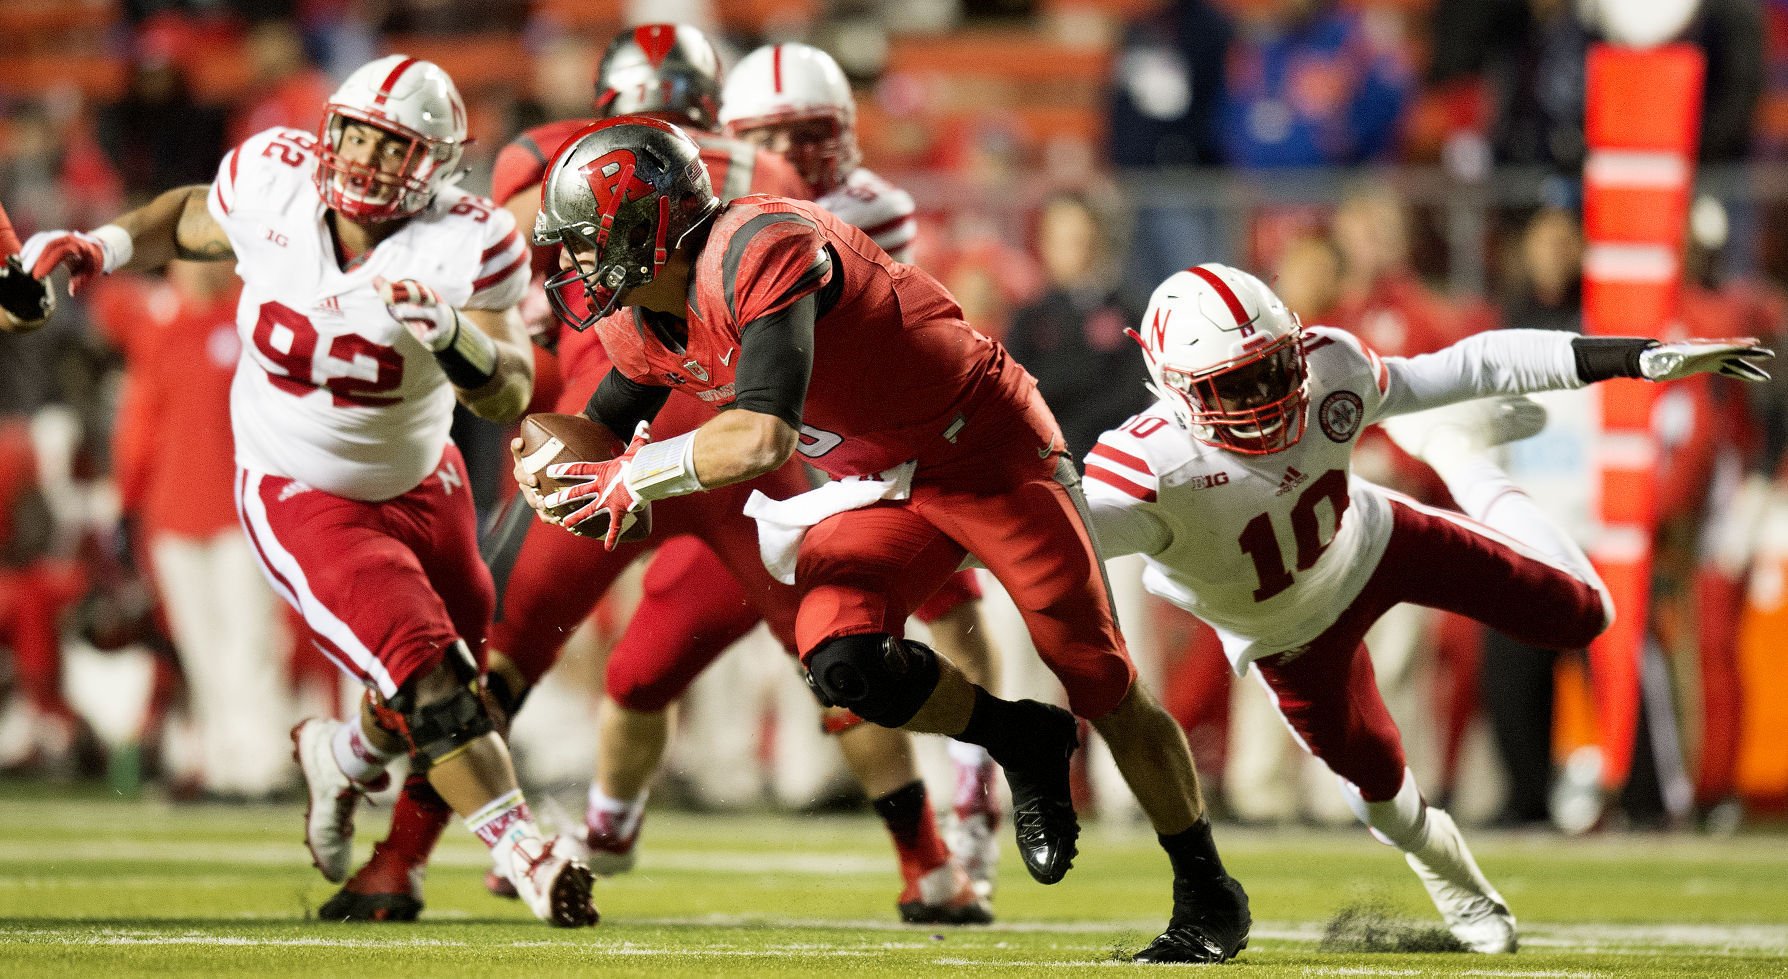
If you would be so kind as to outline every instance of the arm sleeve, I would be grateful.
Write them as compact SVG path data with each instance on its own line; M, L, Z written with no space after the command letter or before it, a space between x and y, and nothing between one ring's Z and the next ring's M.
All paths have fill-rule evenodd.
M583 412L585 416L607 427L624 445L630 442L639 423L654 418L669 397L670 388L643 384L632 380L616 369L611 368L591 396Z
M811 379L817 299L810 292L788 306L748 323L742 331L740 358L735 381L736 398L727 409L744 409L775 416L797 429L801 426L806 392Z
M1507 329L1474 335L1433 353L1409 358L1383 358L1386 380L1383 398L1368 412L1367 424L1395 415L1415 412L1482 397L1584 387L1573 346L1574 334L1545 330Z
M493 165L491 187L491 196L500 206L529 186L540 182L551 160L531 133L523 133L503 148Z

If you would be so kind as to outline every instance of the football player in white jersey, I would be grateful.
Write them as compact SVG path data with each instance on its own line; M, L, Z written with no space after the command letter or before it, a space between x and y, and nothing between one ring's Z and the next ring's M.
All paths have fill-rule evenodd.
M1474 336L1431 355L1381 359L1347 332L1321 327L1306 329L1262 281L1232 268L1210 263L1177 273L1157 288L1137 332L1159 402L1103 436L1086 461L1087 497L1103 553L1147 555L1146 588L1205 620L1216 630L1238 675L1252 663L1298 741L1336 773L1350 806L1378 837L1402 850L1460 943L1477 952L1510 952L1516 948L1515 918L1475 862L1448 814L1425 803L1404 762L1400 736L1377 690L1362 637L1377 618L1396 603L1411 602L1467 615L1538 647L1582 648L1613 621L1611 598L1584 554L1482 452L1490 445L1534 434L1545 421L1542 409L1520 393L1577 387L1618 376L1668 380L1705 372L1761 381L1769 376L1755 363L1774 356L1748 339L1664 343L1642 338L1587 338L1553 331L1503 330ZM1351 475L1350 454L1362 428L1386 420L1394 439L1437 469L1465 513L1435 510Z
M313 643L367 687L366 709L356 721L306 720L292 734L310 795L305 838L324 877L340 882L350 867L353 811L361 794L386 782L386 764L407 751L417 772L490 848L537 916L563 927L595 924L590 871L537 831L516 781L509 753L483 697L476 660L494 600L491 576L478 556L474 512L462 458L447 436L455 397L483 417L509 421L524 411L533 385L528 339L514 308L529 283L528 246L507 211L455 187L467 129L464 105L447 74L430 62L393 54L355 70L328 101L319 133L275 127L227 153L212 184L178 188L90 233L50 232L33 237L22 256L38 278L64 265L74 287L117 268L154 269L170 259L234 260L245 285L237 316L244 349L231 390L239 513L270 581L303 615Z
M823 50L799 42L762 46L743 57L727 76L722 89L720 119L729 133L787 157L814 191L816 204L861 230L896 261L911 263L917 231L915 198L862 165L855 127L856 105L848 80L835 60ZM997 834L1000 812L993 792L995 767L982 747L952 740L948 746L956 771L958 789L949 845L984 896L992 891L998 852ZM993 688L997 658L987 641L978 598L965 600L929 623L939 650L958 663L981 664L978 680ZM978 596L972 577L966 584L953 581L947 587Z

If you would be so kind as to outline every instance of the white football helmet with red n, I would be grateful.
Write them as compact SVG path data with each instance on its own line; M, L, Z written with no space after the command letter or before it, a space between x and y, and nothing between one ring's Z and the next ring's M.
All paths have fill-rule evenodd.
M836 61L824 51L806 44L790 43L764 46L746 55L729 73L722 91L720 119L731 135L757 142L787 157L818 195L839 186L862 161L855 130L856 106L849 82ZM784 143L768 142L752 134L771 129L784 130L789 137Z
M1252 275L1222 264L1208 263L1174 274L1155 290L1139 330L1126 331L1142 347L1155 394L1168 402L1178 420L1201 442L1240 453L1256 455L1280 451L1297 443L1303 434L1308 398L1308 380L1300 320L1265 283Z
M395 53L371 62L352 72L326 103L319 137L321 148L316 183L326 205L353 221L382 221L412 216L425 208L439 190L463 176L458 167L467 138L467 115L462 99L447 72L430 62ZM344 129L357 121L409 140L396 169L346 158L342 151Z

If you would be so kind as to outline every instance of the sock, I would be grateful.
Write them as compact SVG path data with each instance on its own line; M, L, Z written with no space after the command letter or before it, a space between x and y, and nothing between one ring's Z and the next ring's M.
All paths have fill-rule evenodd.
M898 855L903 879L910 885L948 861L950 853L937 832L934 816L922 781L917 780L873 801L871 805L887 827Z
M524 839L541 840L541 834L533 822L521 790L517 788L494 799L464 819L465 825L490 848L497 862L507 876L514 877L510 858L516 844Z
M453 814L452 810L428 781L426 774L412 772L406 778L394 803L389 834L376 852L378 858L399 860L408 866L419 866L426 863Z
M1345 799L1356 815L1380 841L1408 852L1420 849L1426 842L1426 805L1410 770L1405 768L1402 782L1397 794L1390 799L1376 802L1365 800L1356 786L1344 779L1338 779Z
M586 813L586 825L593 827L598 824L598 817L606 815L617 839L625 840L636 832L643 817L644 807L649 793L643 792L633 799L617 799L606 795L594 781L588 789L588 807Z
M1005 701L976 686L974 704L967 724L955 740L984 747L992 759L1005 768L1022 768L1035 763L1050 760L1043 755L1057 750L1055 745L1039 745L1038 730L1052 718L1049 706L1034 700Z
M994 805L992 780L994 764L987 750L982 746L954 740L947 741L949 755L956 767L956 784L954 808L959 819L990 811Z
M1198 883L1221 880L1228 876L1215 846L1208 816L1201 815L1191 827L1177 834L1157 836L1160 844L1167 854L1173 869L1176 882Z
M376 781L390 763L398 757L398 753L381 751L363 731L361 719L353 718L343 723L335 732L332 742L333 754L342 772L356 783L367 784Z

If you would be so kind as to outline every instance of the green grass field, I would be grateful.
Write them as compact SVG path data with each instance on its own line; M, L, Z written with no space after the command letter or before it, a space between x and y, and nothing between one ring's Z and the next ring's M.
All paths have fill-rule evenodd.
M344 925L314 921L314 909L334 890L309 867L300 842L297 808L174 806L67 794L0 781L0 976L249 973L271 976L658 974L757 975L808 973L879 975L1042 972L1065 976L1124 968L1119 956L1149 940L1167 911L1165 862L1147 831L1136 826L1089 825L1076 868L1062 884L1047 888L1032 883L1008 852L996 926L966 931L898 925L893 859L874 819L652 814L638 870L598 885L604 922L594 929L563 933L535 923L520 906L482 893L483 848L452 828L427 885L428 911L417 925ZM1229 969L1264 976L1695 976L1788 975L1788 836L1757 833L1719 841L1683 836L1610 836L1587 840L1475 833L1475 851L1522 921L1524 948L1515 958L1323 950L1324 926L1343 909L1370 905L1425 925L1437 921L1419 885L1395 853L1358 831L1219 831L1228 862L1250 891L1256 920L1251 947ZM370 810L361 819L362 845L382 834L385 810Z

